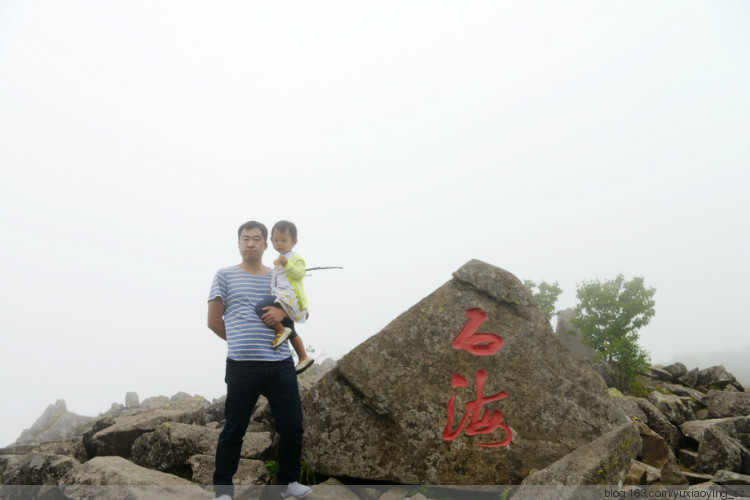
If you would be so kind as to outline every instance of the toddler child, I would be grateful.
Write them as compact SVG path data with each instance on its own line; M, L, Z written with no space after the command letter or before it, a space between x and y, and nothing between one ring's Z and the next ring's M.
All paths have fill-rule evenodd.
M282 345L288 338L298 356L299 360L295 368L296 373L302 373L314 363L314 359L308 356L305 350L303 342L294 329L294 322L304 322L309 315L307 298L303 289L302 280L305 274L305 262L300 255L292 251L297 242L297 228L291 221L278 221L271 230L271 241L274 248L280 255L274 262L271 285L271 295L260 301L256 306L256 312L260 317L265 313L264 308L270 306L283 308L289 317L275 328L276 334L273 344L274 349Z

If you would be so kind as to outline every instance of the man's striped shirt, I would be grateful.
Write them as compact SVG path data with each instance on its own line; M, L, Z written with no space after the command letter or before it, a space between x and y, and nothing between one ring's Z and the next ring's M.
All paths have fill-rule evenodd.
M237 266L221 268L214 278L208 300L210 301L218 297L222 299L225 309L223 317L225 324L229 359L241 361L251 360L266 361L281 361L291 357L291 352L287 342L274 350L272 344L275 337L275 331L263 323L254 310L257 303L271 293L271 271L264 275L251 275Z

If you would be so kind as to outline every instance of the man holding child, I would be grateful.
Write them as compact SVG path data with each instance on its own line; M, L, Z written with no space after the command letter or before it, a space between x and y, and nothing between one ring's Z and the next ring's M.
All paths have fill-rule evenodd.
M248 426L252 410L261 394L268 399L279 437L277 484L282 486L282 498L306 496L313 490L298 483L303 436L302 413L294 362L287 342L274 349L275 328L288 316L282 307L268 307L261 318L255 312L256 303L271 293L271 269L263 265L262 258L268 246L268 229L261 223L249 220L238 229L238 245L242 260L241 264L220 269L214 278L208 301L208 327L220 338L227 341L228 351L225 380L227 387L224 428L219 437L216 455L216 467L213 479L217 500L231 500L234 493L232 479L238 468L243 437Z

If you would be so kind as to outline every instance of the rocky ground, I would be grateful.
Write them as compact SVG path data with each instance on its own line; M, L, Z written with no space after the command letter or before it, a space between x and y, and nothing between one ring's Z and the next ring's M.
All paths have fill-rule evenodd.
M24 431L16 445L0 450L0 481L4 486L0 498L25 498L31 493L39 498L81 499L97 497L90 485L118 485L119 491L107 490L100 498L150 498L147 489L159 485L159 498L211 498L210 486L216 443L222 425L223 399L207 402L203 397L181 393L171 397L149 398L139 403L136 394L128 393L125 405L115 405L96 419L66 427L69 434L63 439L46 441L38 436L49 435L55 420L72 421L77 417L64 411L64 401L52 405L32 427L39 432ZM616 430L608 437L610 441L624 432L639 434L643 445L626 473L624 485L680 485L684 489L727 491L742 494L742 485L750 485L750 395L723 366L688 371L684 365L677 363L666 367L655 367L641 378L649 393L647 397L634 397L609 387L607 393L634 423L638 430ZM236 478L238 498L255 498L263 494L261 486L272 484L275 434L266 401L262 401L256 409L243 446L241 463ZM558 484L595 484L597 478L586 474L600 465L600 457L609 455L612 445L605 437L528 476L523 485ZM375 494L383 498L405 498L416 490L394 485L387 490L381 486L348 488L340 481L362 483L350 477L315 477L327 493L335 492L334 497L364 498ZM303 394L331 368L331 362L300 379ZM17 485L47 485L43 488L17 490L14 497L12 487ZM515 496L523 499L523 487ZM314 471L307 471L311 483Z
M609 487L608 496L676 498L658 492L675 491L688 498L750 496L750 391L722 366L689 370L682 363L653 367L639 379L639 394L624 394L607 384L607 371L589 362L591 352L573 345L564 324L556 336L520 282L507 272L473 260L456 272L451 280L342 359L318 364L299 378L305 413L306 435L302 481L314 485L312 498L345 498L371 500L401 500L405 498L589 498L602 498L604 492L584 488ZM95 419L68 413L63 400L55 403L11 446L0 450L0 499L210 499L217 439L223 425L224 402L183 393L140 400L136 393L128 393L123 404L117 403ZM256 407L242 447L236 498L279 498L273 486L276 435L267 402L262 399ZM444 422L448 396L468 387L451 383L451 373L478 375L486 370L485 398L503 388L510 394L495 411L473 416L479 436L462 435ZM457 332L464 331L470 307L481 307L490 318L481 326L484 331L504 333L503 345L494 334L484 337L485 343L456 347ZM482 346L493 342L497 349L487 356ZM480 439L506 440L488 448ZM497 434L487 438L491 421ZM465 402L467 419L472 401Z

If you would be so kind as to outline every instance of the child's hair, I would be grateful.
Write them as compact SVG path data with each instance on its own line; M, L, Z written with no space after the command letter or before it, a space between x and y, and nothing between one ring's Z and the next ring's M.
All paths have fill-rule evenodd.
M288 232L292 240L295 241L297 240L297 229L294 223L289 221L281 220L276 223L272 228L271 234L273 235L276 231L281 233Z

